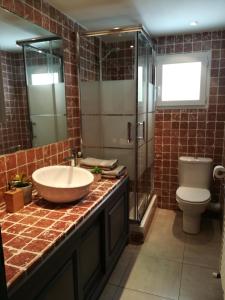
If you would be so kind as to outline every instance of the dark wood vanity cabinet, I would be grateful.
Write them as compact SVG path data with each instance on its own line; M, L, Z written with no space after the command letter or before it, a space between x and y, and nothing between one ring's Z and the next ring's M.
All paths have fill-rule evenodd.
M75 300L74 279L73 261L71 260L65 264L60 271L47 285L47 286L36 299L39 300L60 300L64 299L69 300Z
M7 299L7 292L5 271L4 262L3 247L1 233L1 226L0 229L0 299Z
M128 241L128 179L124 178L118 185L101 203L97 208L90 213L88 217L57 246L48 257L41 262L26 278L20 280L17 285L9 289L8 294L8 300L15 300L25 299L34 300L59 300L64 299L69 300L98 299L123 249Z

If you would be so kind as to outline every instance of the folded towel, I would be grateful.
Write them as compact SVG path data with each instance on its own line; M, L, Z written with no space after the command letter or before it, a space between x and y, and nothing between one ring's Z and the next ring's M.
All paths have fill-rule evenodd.
M80 160L80 166L83 167L96 167L96 166L102 169L103 170L110 170L114 169L117 165L118 164L118 160L117 159L107 160L98 159L90 157Z
M126 170L126 167L124 166L118 166L114 169L109 171L103 170L102 171L102 177L107 178L118 178L125 174Z

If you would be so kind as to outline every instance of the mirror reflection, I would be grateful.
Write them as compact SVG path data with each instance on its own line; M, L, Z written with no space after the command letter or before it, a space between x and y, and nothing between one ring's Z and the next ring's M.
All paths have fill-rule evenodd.
M0 43L0 154L10 153L18 150L25 149L50 143L65 139L67 136L66 115L65 92L63 68L63 43L61 39L47 31L7 11L0 9L0 16L1 36Z

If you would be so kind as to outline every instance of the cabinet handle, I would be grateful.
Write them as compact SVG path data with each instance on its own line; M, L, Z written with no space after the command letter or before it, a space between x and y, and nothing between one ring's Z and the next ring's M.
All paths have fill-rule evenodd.
M132 126L131 122L128 122L127 125L127 139L128 143L131 143L132 139L131 138L131 126Z

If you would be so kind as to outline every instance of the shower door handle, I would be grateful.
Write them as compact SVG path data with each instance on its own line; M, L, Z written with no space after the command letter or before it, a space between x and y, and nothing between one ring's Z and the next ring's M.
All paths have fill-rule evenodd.
M141 122L138 122L137 124L138 126L142 126L142 136L138 136L137 139L140 140L144 140L145 142L145 121Z
M131 143L132 140L131 135L131 128L132 124L133 123L129 122L127 124L127 139L128 143Z

